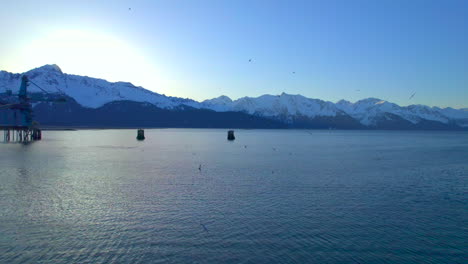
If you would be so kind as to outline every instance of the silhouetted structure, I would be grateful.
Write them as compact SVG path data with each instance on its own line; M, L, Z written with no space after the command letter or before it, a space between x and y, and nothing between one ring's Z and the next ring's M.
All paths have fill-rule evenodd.
M137 140L143 140L145 139L144 130L142 129L138 129L137 134Z
M21 79L21 83L19 91L17 95L14 95L10 89L7 89L6 93L0 95L0 127L4 132L4 142L27 142L37 140L41 140L42 136L41 130L33 123L33 112L31 102L60 102L65 101L61 98L56 99L40 96L36 96L32 98L28 96L27 88L31 82L44 92L48 93L37 85L30 81L26 75L23 75Z
M229 130L228 133L227 139L233 141L231 140L235 140L234 131L233 130Z

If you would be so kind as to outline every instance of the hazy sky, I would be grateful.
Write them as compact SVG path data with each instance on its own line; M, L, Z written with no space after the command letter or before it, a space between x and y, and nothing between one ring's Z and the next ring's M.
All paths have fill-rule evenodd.
M236 0L94 1L0 0L0 69L12 72L22 72L46 64L57 64L67 73L103 78L112 81L128 81L159 93L199 100L225 95L235 98L265 94L278 94L283 92L332 101L345 99L353 101L369 97L376 97L403 105L418 104L459 107L468 107L468 0L362 0L246 1ZM410 95L415 92L414 98L409 100Z

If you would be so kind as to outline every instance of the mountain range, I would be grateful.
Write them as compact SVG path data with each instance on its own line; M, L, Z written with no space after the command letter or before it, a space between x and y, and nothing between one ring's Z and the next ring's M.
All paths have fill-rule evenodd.
M28 92L60 96L65 96L66 103L37 102L33 104L35 118L41 125L48 126L81 127L182 127L219 128L223 127L242 128L298 128L373 129L417 129L440 130L468 130L468 109L441 108L422 105L401 106L381 99L369 98L353 102L342 100L336 103L294 95L283 93L279 95L264 95L257 97L245 97L233 100L225 96L199 102L190 99L166 96L133 85L127 82L110 82L100 79L63 73L57 65L46 65L21 74L0 71L0 96L5 97L7 88L17 93L21 80L21 76L25 74L42 89L30 84Z

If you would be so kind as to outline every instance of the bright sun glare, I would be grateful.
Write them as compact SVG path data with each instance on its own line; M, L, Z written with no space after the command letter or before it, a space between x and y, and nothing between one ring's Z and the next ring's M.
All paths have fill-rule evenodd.
M98 32L78 30L56 30L40 38L33 41L23 48L23 60L26 60L28 65L33 64L35 67L53 63L59 65L64 72L102 78L111 81L120 81L137 80L141 83L134 83L150 89L157 89L157 77L154 65L151 63L133 47L120 39Z

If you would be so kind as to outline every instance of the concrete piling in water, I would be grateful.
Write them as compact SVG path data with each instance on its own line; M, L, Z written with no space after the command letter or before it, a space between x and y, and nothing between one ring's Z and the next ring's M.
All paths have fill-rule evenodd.
M228 133L227 139L231 141L234 140L235 140L234 131L233 130L229 130Z
M142 129L138 129L137 134L137 140L144 140L145 138L144 134L144 130Z

